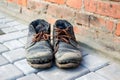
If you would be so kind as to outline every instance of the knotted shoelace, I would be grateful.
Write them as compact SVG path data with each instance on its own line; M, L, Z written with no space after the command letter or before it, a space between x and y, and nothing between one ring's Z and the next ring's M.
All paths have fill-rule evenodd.
M74 35L72 35L68 32L70 28L71 27L67 27L66 29L55 28L56 35L54 36L57 40L58 41L62 41L67 43L70 44L70 40L68 39L71 39L75 41L77 40L72 36ZM56 53L58 49L58 45L56 43L56 46L54 50L54 53Z
M41 40L49 40L50 36L51 35L45 32L42 31L34 35L34 37L32 41L35 42L37 42Z
M75 38L68 32L70 28L71 27L67 27L66 29L55 28L56 35L54 36L59 42L59 40L67 43L70 43L69 39L75 40Z

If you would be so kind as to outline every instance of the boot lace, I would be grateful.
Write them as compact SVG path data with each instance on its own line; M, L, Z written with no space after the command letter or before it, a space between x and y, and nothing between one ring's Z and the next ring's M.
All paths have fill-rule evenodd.
M76 41L74 37L68 32L70 28L71 27L67 27L66 29L55 28L55 32L56 32L55 38L59 41L64 41L62 42L70 43L69 39L75 40Z
M48 33L42 31L34 35L34 38L32 40L33 42L37 42L41 40L49 40L50 36Z

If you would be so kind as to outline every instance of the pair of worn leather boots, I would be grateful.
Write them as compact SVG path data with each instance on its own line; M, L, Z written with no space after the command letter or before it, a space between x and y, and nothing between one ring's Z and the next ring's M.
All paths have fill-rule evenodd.
M32 67L37 68L47 68L51 67L53 62L55 61L56 65L60 68L70 68L79 66L81 59L81 54L78 48L77 47L78 44L77 44L73 30L73 27L68 21L64 20L57 20L54 25L53 36L53 45L51 45L51 39L50 32L51 34L50 28L50 24L44 20L40 19L39 19L30 23L29 27L29 31L27 39L26 49L27 53L26 55L27 61Z

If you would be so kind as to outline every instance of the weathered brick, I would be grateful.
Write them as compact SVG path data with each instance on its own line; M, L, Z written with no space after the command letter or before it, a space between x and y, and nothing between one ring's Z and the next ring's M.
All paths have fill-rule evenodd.
M82 65L86 67L91 71L95 71L107 65L108 65L108 61L104 59L102 59L99 57L91 55L88 55L84 57L83 56Z
M107 16L110 16L114 18L120 18L120 4L112 3L103 3L101 0L99 3L98 1L97 8L97 13Z
M84 0L85 11L86 10L92 12L94 12L98 9L96 8L97 2L95 0Z
M85 11L86 9L87 11L97 13L105 16L109 16L115 18L120 18L120 14L119 16L120 12L120 4L116 3L111 3L102 1L92 0L85 0L84 3L85 7Z
M14 63L21 71L23 71L24 74L30 74L31 73L38 72L38 70L33 68L27 63L26 59L22 60L21 60Z
M48 22L53 25L57 19L51 16L48 16L47 19Z
M9 60L7 60L2 56L0 54L0 66L3 65L10 63L7 61Z
M2 55L12 63L18 60L20 60L24 58L25 58L26 51L24 50L26 49L20 48L18 49L9 51L2 54Z
M74 15L74 11L69 8L55 5L49 5L47 12L48 15L50 15L60 18L68 19L72 19Z
M51 69L45 70L38 73L39 76L44 80L50 80L48 79L55 80L74 80L75 77L76 79L76 77L84 75L89 72L88 69L84 68L86 67L80 66L78 68L74 69L67 69L69 70L65 69L60 69L56 67L54 67ZM47 76L47 77L46 78L46 76Z
M27 0L17 0L17 4L24 6L27 6Z
M117 36L120 36L120 23L118 23L117 26L115 33Z
M19 48L24 47L24 45L18 41L17 40L14 40L6 42L3 44L11 50Z
M74 8L80 9L82 5L82 0L67 0L66 4L71 7Z
M39 77L35 74L31 74L17 79L18 80L43 80L39 78L41 77Z
M7 64L9 65L1 66L0 69L0 77L1 75L0 79L3 80L14 80L19 77L23 76L23 73L17 68L13 65L11 64Z
M88 74L74 80L108 80L103 77L93 72L90 73L88 73Z
M81 31L81 29L79 27L75 26L73 27L75 34L79 34Z
M33 0L29 0L27 3L28 10L24 10L23 13L25 13L27 16L29 13L30 18L31 16L36 17L34 15L38 16L37 15L39 16L40 14L44 15L42 14L46 14L46 10L48 6L48 4L43 1ZM34 17L34 19L35 19L35 18Z
M0 45L0 53L7 51L8 51L8 48L5 46L1 44Z
M89 23L89 15L88 15L84 13L77 13L76 16L76 23L80 25L87 25L88 27Z
M47 1L59 4L64 4L65 2L65 0L44 0Z
M108 31L112 32L114 27L114 22L112 21L107 20L106 23L106 27Z
M90 23L89 24L90 26L99 27L105 27L106 25L106 20L103 18L92 15L89 16Z
M116 64L110 64L110 65L101 69L95 72L106 78L109 80L118 80L120 77L120 65Z

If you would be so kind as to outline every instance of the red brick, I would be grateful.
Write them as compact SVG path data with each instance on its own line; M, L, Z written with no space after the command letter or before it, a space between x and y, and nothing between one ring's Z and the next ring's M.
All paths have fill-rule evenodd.
M17 0L17 2L18 4L23 6L27 6L27 0Z
M104 1L92 0L85 0L84 3L85 7L85 11L86 9L87 11L97 13L105 16L109 16L115 18L120 18L120 4L118 3L112 3Z
M75 20L77 24L83 25L87 25L88 27L89 21L89 15L88 15L84 13L76 13L76 19Z
M80 34L81 30L79 27L75 26L73 27L75 34Z
M14 0L6 0L9 2L14 2Z
M47 16L47 20L50 24L54 24L57 19L53 17L49 16Z
M82 0L67 0L66 4L71 7L75 8L80 9L82 5Z
M29 0L27 3L27 7L28 9L33 11L35 13L39 13L37 14L44 13L45 14L46 13L46 9L48 5L49 4L43 3L45 2L39 1Z
M65 2L65 0L44 0L47 1L59 4L64 4Z
M120 18L120 4L114 4L116 3L112 4L114 3L109 4L111 3L105 3L101 1L102 2L98 2L97 7L97 11L95 12L103 15L108 16L115 18Z
M74 15L74 11L70 10L69 8L55 5L49 5L47 12L47 14L60 18L68 19L72 19Z
M120 36L120 23L118 23L117 26L115 34L118 36Z
M112 21L108 21L107 19L106 24L106 26L108 30L108 31L112 32L114 26L114 22Z
M96 9L97 2L94 0L84 0L85 11L86 10L92 12L96 12L96 11L97 7Z

